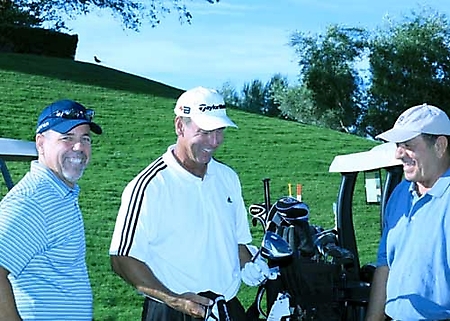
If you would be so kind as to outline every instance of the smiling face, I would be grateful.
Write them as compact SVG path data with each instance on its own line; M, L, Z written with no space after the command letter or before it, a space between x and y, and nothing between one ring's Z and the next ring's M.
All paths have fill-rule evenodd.
M175 119L175 127L178 138L174 153L178 160L184 168L196 176L203 177L206 171L207 164L211 159L214 153L224 140L224 134L225 128L221 128L209 131L202 130L192 121L188 118L177 116Z
M76 183L81 177L90 160L91 154L91 144L90 129L89 125L85 124L76 127L64 134L51 130L45 131L44 133L36 135L36 144L39 154L39 162L47 167L51 170L66 184L70 187L74 187Z
M400 159L403 163L403 168L406 179L417 183L425 189L431 188L438 178L448 169L447 140L445 136L438 136L429 138L422 135L420 135L410 140L397 144L396 154L396 158Z

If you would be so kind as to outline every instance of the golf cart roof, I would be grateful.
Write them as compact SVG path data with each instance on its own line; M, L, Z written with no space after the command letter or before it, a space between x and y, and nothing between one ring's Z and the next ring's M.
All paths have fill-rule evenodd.
M329 168L329 172L354 172L369 171L393 166L402 165L401 161L395 158L396 143L384 143L374 147L368 151L335 156Z
M37 158L37 152L36 147L34 141L27 141L15 139L7 138L0 138L0 159L7 161L30 161Z

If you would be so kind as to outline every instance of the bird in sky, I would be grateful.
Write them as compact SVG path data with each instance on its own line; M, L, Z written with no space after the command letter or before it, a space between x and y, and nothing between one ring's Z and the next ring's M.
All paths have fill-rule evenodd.
M101 63L101 60L96 56L94 56L94 61L97 63Z

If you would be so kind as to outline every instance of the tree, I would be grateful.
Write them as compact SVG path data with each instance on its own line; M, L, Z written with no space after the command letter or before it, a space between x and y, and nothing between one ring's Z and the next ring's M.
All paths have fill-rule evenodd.
M355 65L364 55L367 46L365 30L357 28L347 28L336 25L332 25L327 28L325 35L315 35L311 36L301 32L297 32L292 35L290 44L295 50L299 58L300 74L300 85L306 87L310 93L313 105L308 107L308 118L312 118L328 127L347 131L352 127L357 126L361 109L359 96L360 90L359 85L362 81ZM297 111L302 110L301 106ZM297 93L305 90L301 89Z
M240 108L246 111L252 112L253 113L262 114L265 104L265 99L266 95L265 92L265 88L263 84L260 80L254 80L250 83L245 83L243 87L242 94L242 98L240 104Z
M240 98L238 93L235 88L230 82L227 82L222 85L222 88L218 90L219 92L223 97L226 104L233 108L239 108L240 104Z
M275 74L266 85L264 91L265 92L264 105L262 110L262 114L271 117L278 117L281 115L280 104L275 97L275 96L280 94L286 91L289 86L289 83L286 77L279 74Z
M230 83L224 83L220 91L226 103L233 107L254 113L261 114L271 117L276 117L280 116L281 112L279 108L279 103L276 99L275 96L279 93L286 91L289 85L287 77L280 74L275 74L265 85L259 80L254 80L249 83L245 83L240 95Z
M20 12L37 19L39 27L44 21L48 25L50 29L60 30L65 28L64 20L66 17L73 18L78 15L88 13L95 9L103 9L110 10L113 15L120 20L124 28L138 31L142 25L148 23L153 27L157 26L165 15L174 12L178 13L180 21L190 23L192 18L191 14L184 3L184 0L145 0L141 1L135 0L38 0L0 0L3 5L0 8L0 21L3 21L3 17L7 12L1 10L2 7L9 8L18 8ZM209 3L214 3L219 2L219 0L203 0Z
M314 112L315 109L312 92L304 85L289 87L282 91L275 92L274 99L279 105L279 109L283 118L296 121L301 123L322 126L326 125L317 118Z
M372 75L372 82L369 92L369 100L367 113L362 124L369 135L374 136L392 126L399 114L409 107L424 103L433 104L442 108L450 114L450 29L448 21L445 16L434 12L421 10L421 14L417 14L412 10L412 17L405 17L399 24L391 20L385 29L380 29L370 43L370 64Z
M38 17L33 11L29 11L23 10L16 4L8 0L0 1L0 20L2 24L9 24L21 26L34 27L39 25L44 21Z

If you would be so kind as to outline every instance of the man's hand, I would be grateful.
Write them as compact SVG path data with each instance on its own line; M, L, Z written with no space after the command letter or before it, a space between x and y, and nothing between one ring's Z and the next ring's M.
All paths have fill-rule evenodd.
M130 284L134 286L138 291L149 297L163 302L174 309L197 318L204 318L207 307L214 303L208 298L200 296L194 293L187 292L189 293L178 294L171 291L160 282L154 275L151 269L144 263L132 257L124 256L111 255L111 263L113 270Z
M188 292L182 294L179 296L170 300L170 302L165 302L170 306L175 309L185 314L191 315L196 318L204 318L206 314L207 308L215 303L208 298L196 294L194 293Z
M266 262L259 256L257 256L253 263L252 261L246 263L241 271L241 275L242 281L246 284L250 286L258 286L264 282L270 275L270 271L268 266Z

